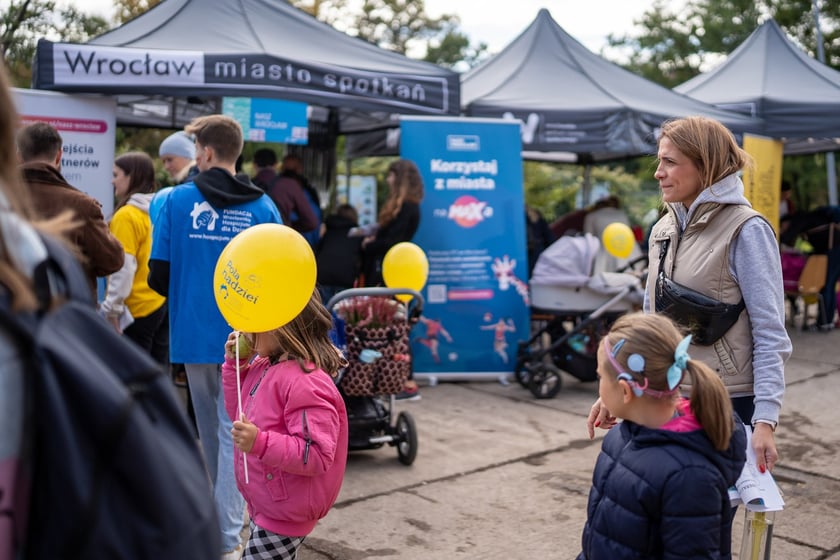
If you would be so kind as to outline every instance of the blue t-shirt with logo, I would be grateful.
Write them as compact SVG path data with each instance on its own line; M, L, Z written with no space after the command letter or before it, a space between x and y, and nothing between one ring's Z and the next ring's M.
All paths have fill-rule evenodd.
M215 301L213 279L217 260L228 242L238 233L254 225L264 223L283 223L274 202L266 194L248 203L222 208L214 208L204 197L192 182L174 188L165 199L153 229L153 244L150 258L169 262L170 270L168 303L170 327L170 358L173 363L222 363L224 356L224 345L231 328L221 314ZM267 251L280 249L265 247Z

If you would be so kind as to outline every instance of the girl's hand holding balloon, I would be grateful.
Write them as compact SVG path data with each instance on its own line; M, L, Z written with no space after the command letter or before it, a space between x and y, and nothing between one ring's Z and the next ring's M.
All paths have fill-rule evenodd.
M239 421L234 421L231 433L235 447L244 453L249 453L253 446L259 431L258 427L252 423L242 414Z

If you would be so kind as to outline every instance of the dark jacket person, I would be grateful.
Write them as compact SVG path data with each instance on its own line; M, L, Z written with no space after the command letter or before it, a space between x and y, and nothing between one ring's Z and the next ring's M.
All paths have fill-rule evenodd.
M44 218L52 218L69 209L73 211L77 226L66 233L67 237L77 250L92 290L96 294L96 278L107 276L121 269L124 261L124 247L111 233L102 213L101 204L95 199L70 185L61 174L62 140L56 129L44 122L37 122L19 130L16 140L22 175L29 188L36 211Z

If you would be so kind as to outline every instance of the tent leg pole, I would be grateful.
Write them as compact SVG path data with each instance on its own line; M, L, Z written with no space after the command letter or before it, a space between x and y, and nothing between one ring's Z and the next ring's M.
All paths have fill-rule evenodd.
M828 183L828 191L829 205L835 206L838 204L837 185L837 173L834 152L828 152L826 155L826 167ZM820 17L819 4L816 0L812 0L812 5L818 54L818 59L821 63L825 64L825 54L821 29L819 19Z
M837 177L837 171L834 152L827 152L826 157L826 166L828 185L828 191L829 205L834 206L838 206Z
M581 198L582 208L586 208L590 205L591 189L591 172L592 168L591 164L586 163L584 167L583 180L581 190Z

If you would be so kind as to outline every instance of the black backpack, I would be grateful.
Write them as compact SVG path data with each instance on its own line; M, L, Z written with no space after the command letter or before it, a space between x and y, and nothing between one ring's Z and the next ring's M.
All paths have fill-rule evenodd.
M29 510L23 557L27 559L124 559L173 560L218 558L221 552L220 533L209 479L198 447L171 382L158 364L134 343L116 333L93 309L90 290L78 264L55 241L44 238L50 257L35 271L36 292L44 303L51 296L62 295L70 298L53 309L36 314L13 314L5 297L0 306L0 325L18 339L22 348L30 348L25 379L25 424L23 464L30 481Z

